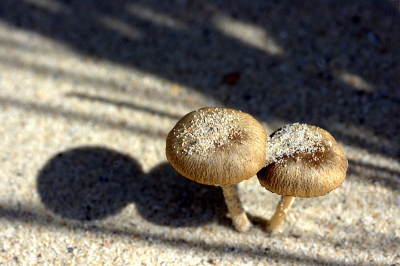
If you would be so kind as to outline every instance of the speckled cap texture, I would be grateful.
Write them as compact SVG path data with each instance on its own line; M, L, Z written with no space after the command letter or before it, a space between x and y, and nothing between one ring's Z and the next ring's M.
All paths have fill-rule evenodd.
M182 175L190 179L199 183L211 185L231 185L250 178L256 174L265 164L266 144L268 137L266 132L262 125L254 118L250 115L234 109L214 107L206 107L189 113L179 120L175 126L169 133L166 140L166 154L167 158L173 167Z
M326 194L340 186L345 179L348 165L347 159L335 140L330 133L318 127L305 124L294 123L283 127L274 132L268 142L267 147L269 152L266 159L266 166L257 173L261 185L272 192L282 195L301 197L312 197L321 196Z

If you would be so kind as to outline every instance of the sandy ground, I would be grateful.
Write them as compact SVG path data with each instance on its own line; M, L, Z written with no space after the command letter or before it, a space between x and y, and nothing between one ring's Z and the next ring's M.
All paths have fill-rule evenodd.
M398 1L314 1L302 4L291 1L184 1L134 1L0 0L0 265L364 265L400 265L400 52L400 18ZM264 229L275 209L279 196L263 189L255 177L238 185L244 206L254 225L249 233L238 233L232 228L220 189L191 182L178 174L168 163L165 156L165 137L182 115L204 106L224 106L248 112L260 121L269 133L288 123L301 122L323 127L333 135L348 157L349 165L346 181L337 189L324 197L295 200L280 234L270 235Z

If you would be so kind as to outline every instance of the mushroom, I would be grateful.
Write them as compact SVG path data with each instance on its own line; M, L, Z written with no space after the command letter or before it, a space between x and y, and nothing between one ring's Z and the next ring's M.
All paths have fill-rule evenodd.
M236 184L255 175L265 165L266 144L268 137L265 130L261 124L249 114L233 109L217 107L206 107L191 112L181 118L169 133L166 139L166 157L177 172L189 179L202 184L220 186L223 192L226 204L234 226L239 232L247 232L251 226L240 200Z
M292 204L295 197L301 197L308 198L321 196L327 194L341 185L345 178L348 165L348 162L343 152L333 137L325 130L315 126L304 124L294 123L280 128L271 135L267 145L268 152L266 162L266 166L256 174L262 186L268 190L282 196L275 213L271 219L267 228L268 232L273 232L282 225L286 213Z

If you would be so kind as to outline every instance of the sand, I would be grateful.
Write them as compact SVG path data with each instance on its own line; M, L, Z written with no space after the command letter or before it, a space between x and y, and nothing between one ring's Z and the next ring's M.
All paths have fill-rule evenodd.
M368 265L400 265L400 52L400 18L398 1L330 1L301 3L258 1L123 1L1 0L0 8L0 265ZM280 232L270 235L265 229L280 197L262 188L255 177L239 184L239 191L245 209L254 226L248 233L239 233L232 227L220 188L197 184L181 176L170 166L165 156L165 138L178 120L186 113L205 106L223 106L249 113L262 123L269 134L283 125L298 122L320 126L332 134L347 156L349 165L345 182L326 196L308 199L296 198Z

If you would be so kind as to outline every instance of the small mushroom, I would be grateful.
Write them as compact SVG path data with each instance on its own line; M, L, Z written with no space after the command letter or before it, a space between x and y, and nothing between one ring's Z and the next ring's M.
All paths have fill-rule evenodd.
M255 175L265 165L266 144L268 136L262 125L250 115L234 109L214 107L206 107L189 113L179 120L175 126L169 133L166 140L166 157L177 172L189 179L202 184L221 186L234 227L241 232L249 231L251 225L240 201L236 184Z
M340 186L346 177L348 162L343 152L331 134L324 130L318 127L305 124L294 123L283 127L274 132L271 136L267 144L268 153L266 161L266 166L256 174L262 186L268 190L282 196L275 213L269 223L267 230L273 232L282 225L286 213L292 204L295 197L302 197L307 198L325 195Z

